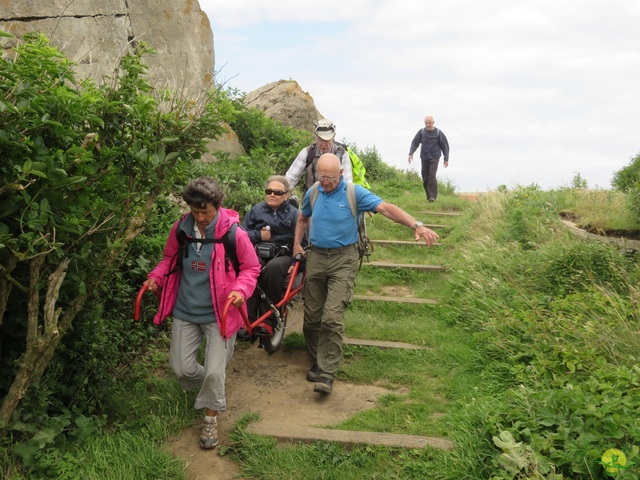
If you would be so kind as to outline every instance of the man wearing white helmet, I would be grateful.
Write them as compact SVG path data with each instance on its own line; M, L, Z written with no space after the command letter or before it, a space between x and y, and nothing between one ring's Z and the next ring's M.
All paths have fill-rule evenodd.
M335 141L336 129L335 125L329 119L320 119L315 125L314 132L315 142L309 146L302 149L286 173L286 177L292 189L296 186L302 175L306 173L306 178L304 188L304 192L316 182L316 169L318 160L320 156L326 153L333 153L341 159L341 168L344 170L342 175L345 181L349 182L353 182L351 162L345 145Z

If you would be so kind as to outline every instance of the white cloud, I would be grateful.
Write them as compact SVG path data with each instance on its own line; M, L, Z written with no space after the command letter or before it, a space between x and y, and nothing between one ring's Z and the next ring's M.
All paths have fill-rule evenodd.
M493 188L500 184L537 183L546 188L568 184L578 171L593 186L608 187L611 175L640 151L639 121L640 90L635 86L640 72L639 32L640 0L612 0L605 3L594 0L510 0L419 2L414 0L324 1L321 10L316 2L274 2L202 0L201 5L211 20L214 31L217 70L225 63L222 74L232 85L247 92L278 79L295 79L314 99L319 110L338 124L338 134L361 146L376 146L386 162L404 168L410 141L427 113L435 115L436 123L448 136L452 147L450 168L439 170L462 190Z

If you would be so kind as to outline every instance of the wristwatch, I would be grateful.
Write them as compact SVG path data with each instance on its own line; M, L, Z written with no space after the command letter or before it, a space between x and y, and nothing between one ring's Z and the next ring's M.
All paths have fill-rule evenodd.
M415 221L417 222L412 226L413 230L415 230L420 227L422 227L425 225L421 222L419 221Z

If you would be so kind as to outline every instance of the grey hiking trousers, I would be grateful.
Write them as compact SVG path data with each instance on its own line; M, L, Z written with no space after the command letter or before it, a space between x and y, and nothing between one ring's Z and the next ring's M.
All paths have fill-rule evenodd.
M173 318L170 348L170 365L177 377L181 387L185 390L200 388L194 404L195 409L207 408L220 412L226 410L225 384L226 376L226 367L232 359L235 341L235 334L225 341L220 335L217 322L202 324L188 322ZM205 338L204 366L200 364L197 357L199 348Z

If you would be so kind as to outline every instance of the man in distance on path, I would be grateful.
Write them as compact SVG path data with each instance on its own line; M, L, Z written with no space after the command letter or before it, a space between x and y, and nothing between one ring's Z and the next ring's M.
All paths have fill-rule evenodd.
M426 116L424 120L425 126L418 131L411 142L408 158L408 163L411 163L413 159L413 154L420 145L421 147L420 153L421 165L421 174L423 181L423 185L427 198L428 202L435 202L437 197L437 182L436 175L440 158L442 155L444 158L444 167L448 168L449 152L449 146L448 141L443 132L435 127L435 123L432 116Z

